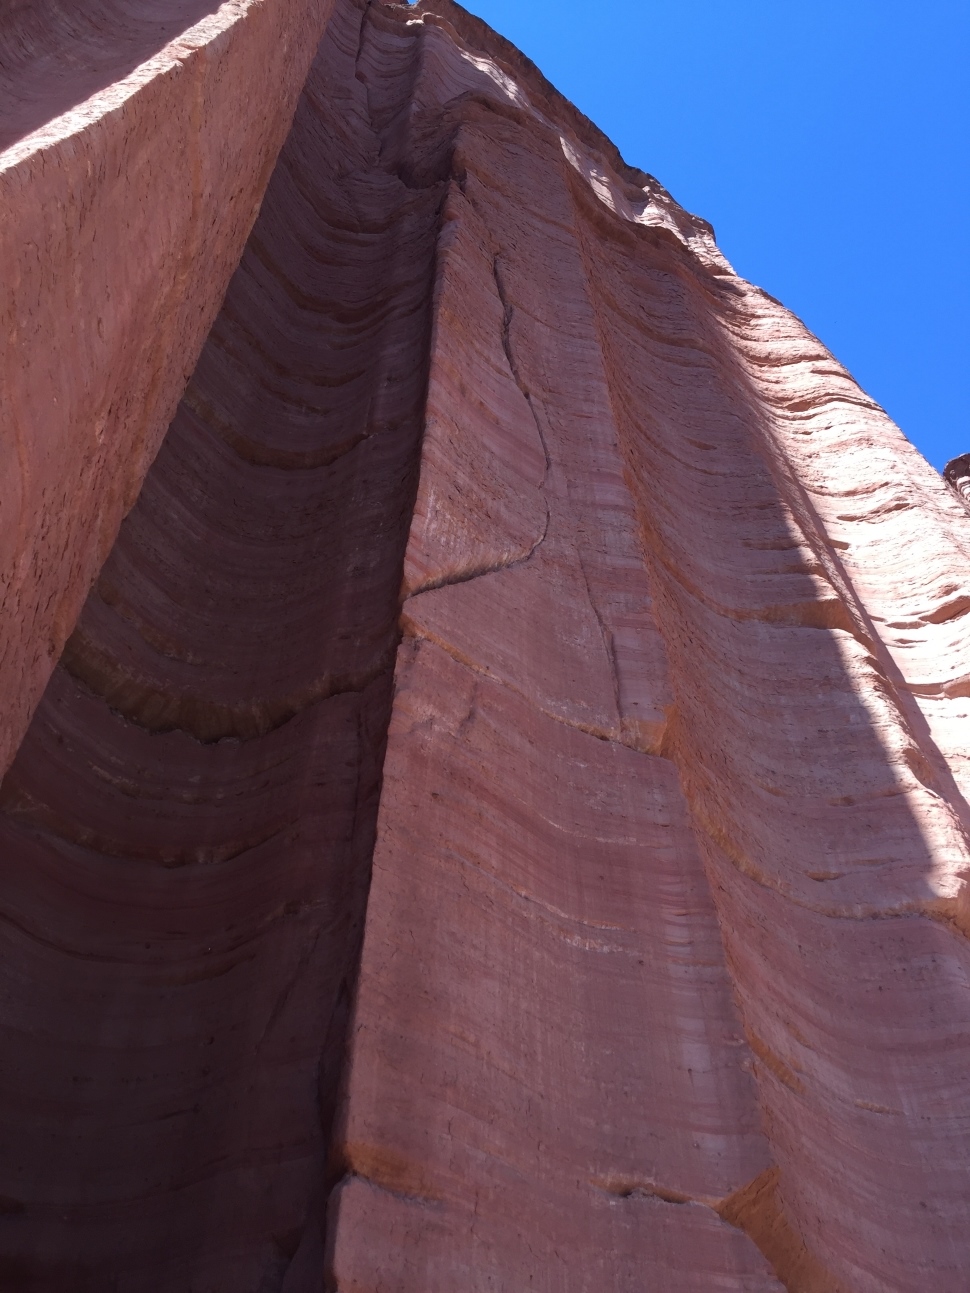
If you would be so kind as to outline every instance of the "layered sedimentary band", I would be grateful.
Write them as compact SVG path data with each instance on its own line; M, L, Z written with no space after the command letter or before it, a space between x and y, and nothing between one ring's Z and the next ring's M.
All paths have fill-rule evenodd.
M327 1182L328 1137L360 938L397 639L398 585L413 500L426 374L439 183L411 188L395 171L407 144L415 42L361 23L362 11L350 5L328 28L251 239L170 431L83 613L2 792L11 960L21 987L11 1010L6 1091L30 1096L13 1120L0 1190L23 1208L9 1226L9 1269L45 1288L277 1289L293 1260L322 1262L320 1226Z
M180 406L1 787L3 1025L0 1277L25 1290L442 1293L511 1289L767 1293L963 1293L970 1261L968 792L968 522L963 504L797 319L732 273L706 227L615 152L509 45L448 0L405 6L337 0L245 252Z
M247 239L332 5L332 0L11 0L0 13L0 259L5 269L0 321L3 397L0 425L0 776L7 769L91 587L135 499L195 364Z

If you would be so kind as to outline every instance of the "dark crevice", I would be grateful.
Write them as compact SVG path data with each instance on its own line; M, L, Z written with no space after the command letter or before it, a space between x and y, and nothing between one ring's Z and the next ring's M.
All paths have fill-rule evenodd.
M615 708L619 716L622 712L619 675L615 639L604 618L593 594L581 549L578 549L578 564L583 580L588 603L597 621L606 656L610 663L611 679Z
M963 454L953 459L946 464L943 474L944 479L951 490L965 508L970 512L970 454Z
M610 1196L623 1200L634 1199L652 1199L667 1204L678 1206L696 1203L709 1207L713 1206L709 1200L696 1199L678 1190L648 1181L633 1181L622 1179L593 1182L597 1187Z
M530 392L520 372L514 353L511 337L511 328L515 313L507 295L500 266L500 259L497 254L493 259L493 272L495 285L504 311L502 338L503 349L512 375L528 405L534 420L545 458L545 480L547 480L551 467L551 459L544 431Z

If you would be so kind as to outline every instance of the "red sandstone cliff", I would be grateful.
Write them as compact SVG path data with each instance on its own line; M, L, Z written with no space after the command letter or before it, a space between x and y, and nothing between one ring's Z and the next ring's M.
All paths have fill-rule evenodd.
M104 551L158 443L123 417L91 469L84 410L103 393L158 420L207 329L246 229L243 205L204 202L212 254L186 224L158 219L177 154L151 153L152 190L89 175L85 159L110 127L133 158L148 156L136 117L92 103L59 164L67 184L89 183L93 231L193 325L107 313L118 339L93 359L83 345L103 305L74 267L101 263L65 242L26 297L8 293L8 355L22 457L3 474L11 570L3 623L10 744L20 749L0 788L2 1066L0 1072L0 1287L55 1293L468 1293L518 1290L695 1293L964 1293L970 1268L967 720L970 715L968 520L964 506L798 320L730 270L709 231L612 148L515 50L448 0L406 6L340 0L301 8L300 57L280 56L294 85L325 29L257 221L169 431L106 561ZM297 7L276 2L236 10L239 43L219 35L221 114L193 116L174 77L171 106L188 145L218 156L231 137L251 177L288 124L286 93L248 94L254 65L266 84ZM57 612L66 634L96 569L101 572L36 711ZM45 322L28 343L19 322L29 298ZM3 252L18 267L30 261L14 224ZM52 379L39 379L31 358L46 335ZM17 191L42 203L44 167ZM177 272L144 261L145 238Z
M333 0L5 0L0 17L0 260L4 268L0 329L3 351L3 402L0 411L0 773L8 767L90 589L165 433L249 234Z

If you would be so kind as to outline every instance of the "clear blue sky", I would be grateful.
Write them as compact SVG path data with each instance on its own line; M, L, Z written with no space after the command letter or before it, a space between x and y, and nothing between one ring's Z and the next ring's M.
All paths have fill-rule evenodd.
M778 297L809 325L936 466L970 447L970 181L970 0L583 0L466 0L465 5L518 45L571 100L613 138L628 161L655 175L683 205L712 221L723 250L738 272Z

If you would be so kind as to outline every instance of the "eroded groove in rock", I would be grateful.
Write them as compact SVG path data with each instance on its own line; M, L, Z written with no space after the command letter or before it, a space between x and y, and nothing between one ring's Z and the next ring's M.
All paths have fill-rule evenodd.
M599 348L561 137L488 57L431 23L424 70L447 89L461 118L440 245L429 407L417 504L405 565L405 589L444 584L407 600L383 792L343 1135L346 1176L331 1208L334 1286L341 1290L547 1287L558 1289L781 1290L762 1253L711 1207L771 1166L712 902L674 765L661 755L672 696ZM473 556L477 577L444 581Z
M455 6L440 0L419 7L441 35L441 79L463 105L441 259L428 433L406 571L457 570L472 552L493 551L471 577L409 600L388 753L349 1088L345 1181L332 1211L338 1287L367 1290L404 1265L403 1288L491 1287L555 1269L549 1287L751 1288L775 1275L793 1292L960 1290L967 1266L966 1111L967 965L963 882L967 855L960 746L964 609L959 504L830 356L783 310L736 278L708 235L648 181L625 170L510 52ZM689 970L674 1001L646 968L670 963L662 934L665 860L616 762L638 709L650 715L641 744L629 777L666 823L692 822L705 864L697 906L678 905L685 946L710 927L712 895L723 939L703 960L738 996L702 1004ZM720 1230L691 1234L695 1213L657 1202L658 1197L705 1202L747 1236L749 1246L730 1250ZM482 419L477 392L495 388L498 325L512 382L504 386L515 415ZM467 471L484 447L504 465L502 497L482 525L477 497L498 471ZM680 1061L697 1017L721 1023L696 1066ZM516 529L539 512L537 489L551 510L543 545L527 550ZM735 1064L756 1073L764 1141L742 1085L725 1081ZM677 876L698 875L687 835L675 845ZM688 1131L696 1117L718 1132L716 1159ZM621 934L639 941L625 971L603 968L622 948ZM543 475L525 404L530 405L551 461ZM619 1181L606 1213L582 1191ZM911 572L914 512L920 518L920 577ZM742 1165L761 1155L769 1165L741 1182ZM635 1018L645 1023L635 1037L612 1032ZM638 593L622 618L615 592ZM618 884L623 916L606 908Z
M345 2L329 26L253 233L189 388L2 789L3 920L5 1013L0 1194L11 1202L0 1236L0 1285L41 1290L268 1290L321 1287L328 1146L369 875L395 648L403 550L411 515L426 381L432 260L442 194L432 150L412 143L410 110L418 42L402 23Z
M0 253L5 270L0 322L0 375L4 391L0 423L0 777L6 772L91 586L137 494L196 361L252 225L334 0L15 0L0 11Z

